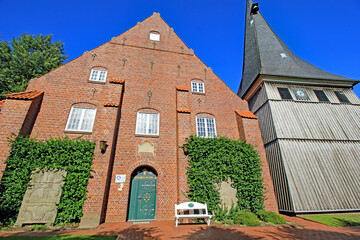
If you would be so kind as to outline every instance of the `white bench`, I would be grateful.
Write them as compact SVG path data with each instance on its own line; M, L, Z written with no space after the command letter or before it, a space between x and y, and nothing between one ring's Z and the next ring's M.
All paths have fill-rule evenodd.
M207 225L210 225L210 221L212 216L208 214L207 204L205 204L194 202L186 202L179 204L175 204L175 223L177 227L178 225L179 219L182 218L200 218L207 219Z

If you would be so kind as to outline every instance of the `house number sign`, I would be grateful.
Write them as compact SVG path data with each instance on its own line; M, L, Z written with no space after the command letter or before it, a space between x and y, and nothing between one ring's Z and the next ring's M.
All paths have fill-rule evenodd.
M118 174L117 174L115 178L115 183L125 183L126 179L126 175Z

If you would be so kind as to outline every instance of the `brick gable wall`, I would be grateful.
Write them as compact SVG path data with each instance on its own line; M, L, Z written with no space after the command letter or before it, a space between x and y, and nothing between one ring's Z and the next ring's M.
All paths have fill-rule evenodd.
M97 226L101 221L112 222L127 221L129 194L132 173L140 167L145 166L154 169L158 177L157 187L156 220L164 220L173 219L173 204L187 200L183 194L186 190L186 174L187 158L180 148L190 134L196 134L196 115L201 114L210 114L215 117L217 134L234 139L239 139L239 122L234 110L248 111L248 104L231 91L179 38L169 26L160 18L159 14L154 14L125 33L39 78L31 81L27 89L45 91L40 111L32 131L32 136L42 139L59 136L67 136L71 138L81 137L96 141L96 146L93 164L93 175L88 186L88 197L85 202L81 227ZM93 131L89 135L65 131L67 120L72 106L91 103L97 110ZM160 114L159 136L141 136L135 134L137 112L141 109L152 109ZM259 129L254 126L242 130L252 144L263 146ZM88 81L92 68L108 70L106 83L96 83ZM205 83L205 94L191 93L191 82L195 78ZM138 153L138 146L147 141L154 146L154 153ZM114 178L116 174L126 174L127 180L120 191L120 183L115 183ZM162 35L159 42L149 40L149 31L157 31ZM101 153L98 144L101 139L107 141L108 148L105 153ZM259 148L262 160L266 162L263 148ZM122 84L118 80L110 84L110 79L125 80ZM267 171L263 177L272 182ZM257 126L257 119L253 120L252 124ZM269 209L277 210L271 203ZM183 89L176 90L179 85ZM267 190L273 192L272 187Z

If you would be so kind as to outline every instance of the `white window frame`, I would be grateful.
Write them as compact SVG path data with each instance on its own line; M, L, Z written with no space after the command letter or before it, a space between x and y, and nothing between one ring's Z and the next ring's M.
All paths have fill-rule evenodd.
M92 69L90 74L89 81L98 82L106 82L107 74L107 70L93 69ZM102 72L105 72L105 75L103 80L100 80L100 76ZM92 79L92 77L95 72L96 72L95 79Z
M160 33L156 32L150 32L149 37L150 40L155 41L160 41Z
M206 138L210 138L217 137L216 122L214 117L200 117L196 116L196 130L197 136ZM207 123L206 119L213 119L214 123L214 128L215 136L209 136L207 125ZM205 121L204 120L205 126L205 136L200 136L199 134L198 123L198 119L204 119Z
M198 81L191 81L191 86L192 92L201 93L205 93L205 86L204 82ZM203 91L200 91L199 85L202 85ZM195 89L194 87L194 83L196 87Z
M96 116L97 109L95 108L86 108L76 107L72 107L70 113L68 117L68 119L65 130L67 131L84 132L92 132ZM87 110L91 110L95 111L94 113L94 117L92 120L91 127L90 129L82 130L81 129L82 124L84 120L85 112ZM78 124L77 128L69 128L70 123L73 118L74 109L80 109L82 110L80 116L79 120L79 124Z
M136 125L135 134L138 135L143 135L158 136L159 134L160 116L160 114L158 113L139 112L138 112L137 113ZM150 120L149 115L157 115L157 125L156 132L154 133L149 133ZM146 123L145 132L140 132L139 130L138 124L140 124L140 115L143 114L147 115L146 119Z

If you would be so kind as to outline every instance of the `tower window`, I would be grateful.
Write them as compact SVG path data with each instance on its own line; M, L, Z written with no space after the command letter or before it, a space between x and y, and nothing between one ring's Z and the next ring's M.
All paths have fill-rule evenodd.
M149 36L150 40L155 41L160 41L160 34L156 32L150 32L150 38Z
M293 99L290 92L288 88L279 87L277 88L278 90L280 95L283 100L293 100Z
M316 95L320 103L321 102L330 102L328 98L324 92L323 90L314 90L314 92Z
M334 92L339 100L341 104L342 103L350 103L350 102L344 93L340 91L334 91Z

